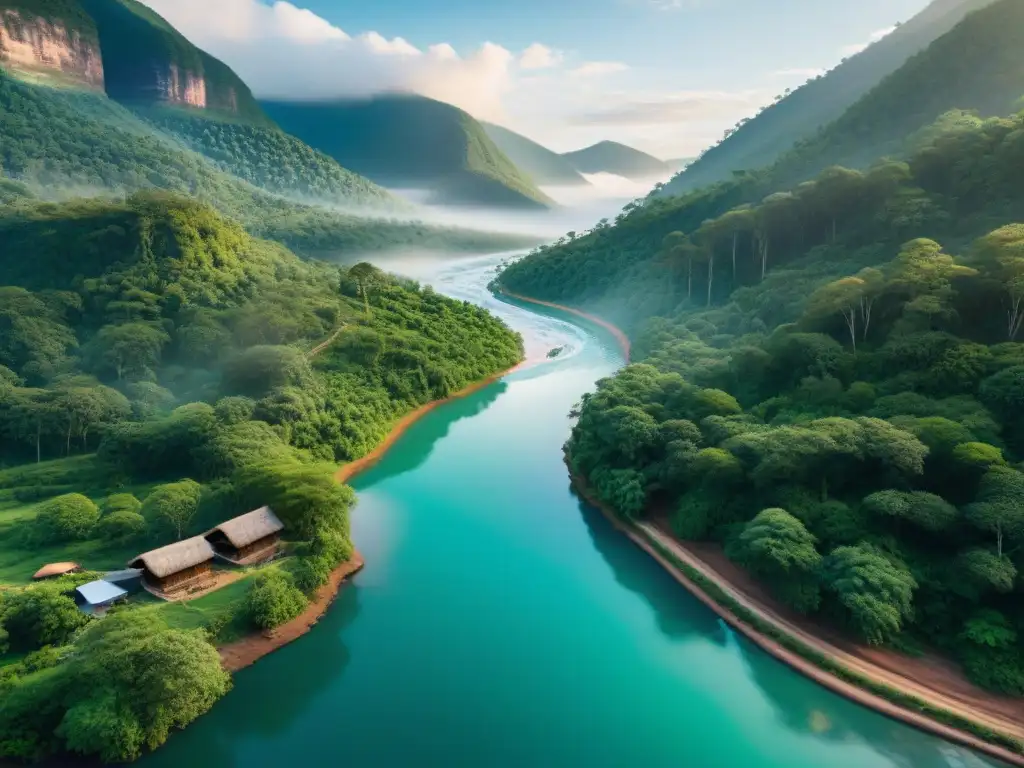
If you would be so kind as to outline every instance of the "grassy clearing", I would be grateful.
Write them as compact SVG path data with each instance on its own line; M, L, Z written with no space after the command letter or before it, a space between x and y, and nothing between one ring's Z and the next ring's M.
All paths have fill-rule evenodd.
M164 603L154 608L170 627L178 629L193 629L202 628L211 631L218 645L234 641L249 633L252 629L243 615L243 607L245 598L257 569L253 569L246 576L207 595L188 602Z

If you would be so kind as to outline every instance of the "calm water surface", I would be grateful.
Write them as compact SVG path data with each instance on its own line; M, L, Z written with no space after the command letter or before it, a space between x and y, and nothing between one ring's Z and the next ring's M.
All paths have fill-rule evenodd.
M995 764L862 709L810 683L739 638L571 492L561 457L571 405L623 362L609 339L561 320L498 303L484 289L496 262L494 257L443 263L419 262L400 265L451 295L484 304L525 334L530 353L568 344L569 352L555 361L519 371L473 396L441 407L414 426L380 464L357 479L360 502L353 515L354 537L368 564L310 634L237 675L235 688L214 710L143 762L148 768L188 766L219 768L265 766L594 766L827 768L989 766Z

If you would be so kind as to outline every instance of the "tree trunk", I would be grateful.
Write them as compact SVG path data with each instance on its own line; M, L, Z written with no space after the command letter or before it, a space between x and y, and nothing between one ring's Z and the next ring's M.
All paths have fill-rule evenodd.
M736 262L738 239L739 233L737 230L734 234L732 246L732 279L735 284L736 278Z
M855 307L850 307L841 311L849 331L853 351L856 355L856 311Z
M762 243L761 268L761 280L763 281L766 275L766 271L769 251L769 240L766 236Z
M860 302L862 321L862 339L866 341L871 318L871 313L874 300L861 298Z
M708 270L707 297L707 306L710 306L712 297L713 274L714 260L713 254L709 255Z
M1002 530L1001 525L997 524L996 528L997 538L997 554L999 558L1002 558L1003 550L1003 534Z
M68 429L66 435L66 456L70 456L70 445L72 432L73 422L69 422Z
M1024 315L1021 310L1021 306L1022 298L1015 298L1011 297L1011 307L1008 313L1008 335L1010 341L1014 341L1020 329Z

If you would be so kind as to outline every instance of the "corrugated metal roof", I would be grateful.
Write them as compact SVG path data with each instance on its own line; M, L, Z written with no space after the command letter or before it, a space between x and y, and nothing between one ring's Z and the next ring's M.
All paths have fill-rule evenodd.
M78 587L77 591L89 605L93 606L106 604L123 597L128 594L125 590L109 582L102 580L97 580Z
M112 571L105 574L103 578L106 581L114 583L121 581L131 580L141 578L144 570L131 568L122 570Z

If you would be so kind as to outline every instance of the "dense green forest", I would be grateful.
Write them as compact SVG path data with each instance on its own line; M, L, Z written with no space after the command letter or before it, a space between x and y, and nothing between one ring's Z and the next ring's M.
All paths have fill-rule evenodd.
M908 162L879 161L865 171L831 167L814 180L745 205L759 182L742 178L679 197L654 197L631 204L614 223L605 222L578 238L540 249L499 276L500 285L517 293L594 308L630 328L635 361L583 399L568 450L574 470L589 479L600 498L626 517L664 520L682 539L717 541L793 609L843 627L869 643L889 643L912 652L922 645L937 647L960 661L972 681L993 690L1024 696L1024 619L1017 576L1024 539L1021 406L1024 402L1024 307L1024 195L1017 176L1024 158L1024 115L988 119L954 111L922 134Z
M61 750L98 755L106 762L134 759L207 710L230 687L213 644L259 627L271 628L297 615L337 565L351 557L347 514L355 495L334 480L334 466L369 452L402 414L518 362L523 340L478 306L448 298L363 263L346 268L301 260L277 243L259 240L206 204L171 194L148 191L119 202L93 199L53 204L22 199L0 210L0 575L23 584L43 561L74 559L109 567L147 549L197 534L235 515L269 503L285 524L289 558L247 579L238 597L216 614L131 603L98 623L79 611L68 593L90 574L0 592L0 758L33 759Z
M212 160L219 169L265 190L286 196L340 206L402 207L399 200L385 190L366 179L341 167L335 160L278 129L232 121L216 120L190 109L176 108L150 108L135 111L163 131L183 141L186 146Z
M549 207L552 203L490 139L482 126L465 112L450 105L415 95L388 95L369 99L326 102L264 102L263 106L268 115L286 131L333 158L343 166L382 184L395 187L425 187L433 192L437 201L458 204L537 208Z
M729 180L736 171L752 171L770 166L799 141L812 138L818 129L831 123L865 94L906 63L908 59L949 31L969 13L991 4L994 0L934 0L923 11L865 50L845 60L829 72L811 79L801 87L780 94L754 117L742 120L729 130L721 142L704 153L665 187L663 195L682 195L707 185Z
M654 177L665 177L672 169L669 164L650 155L619 143L610 141L603 141L593 145L573 152L565 153L561 156L568 161L580 172L589 174L608 173L632 179L648 180Z
M0 146L0 171L28 185L30 191L47 197L112 192L124 194L155 188L187 194L211 204L246 225L255 235L280 241L300 253L314 255L366 251L406 245L471 250L497 250L522 246L523 238L426 225L420 222L356 217L322 207L297 203L263 191L217 168L209 159L186 149L119 104L96 94L32 86L0 72L0 131L5 139ZM371 184L352 183L352 205L380 205L380 190ZM240 146L232 170L247 173L256 172L251 154L258 145ZM346 181L331 169L312 173L312 179ZM287 149L298 162L305 152L286 140ZM258 130L253 136L269 136Z
M522 135L497 125L481 122L483 128L494 143L516 166L527 174L536 184L555 186L578 186L589 184L569 161L553 151Z

